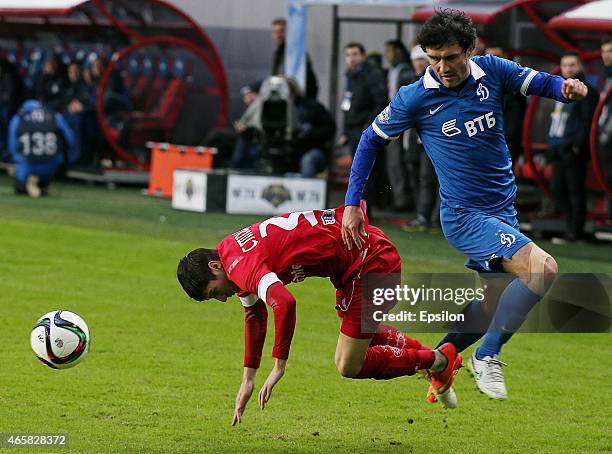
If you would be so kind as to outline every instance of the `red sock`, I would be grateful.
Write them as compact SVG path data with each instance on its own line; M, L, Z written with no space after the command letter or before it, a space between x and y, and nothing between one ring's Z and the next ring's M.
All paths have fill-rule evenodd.
M356 378L362 379L366 378L383 379L390 379L402 376L415 374L417 370L430 368L434 364L435 355L432 349L421 350L401 348L380 345L367 348L366 355L363 366Z
M399 331L395 327L388 325L380 324L375 334L370 343L370 346L383 345L387 345L400 348L406 348L420 350L429 350L429 348L418 341L409 337L405 334Z

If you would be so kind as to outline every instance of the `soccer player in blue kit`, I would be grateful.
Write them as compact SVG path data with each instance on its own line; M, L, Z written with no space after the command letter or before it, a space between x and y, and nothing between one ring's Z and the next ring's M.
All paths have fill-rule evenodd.
M359 205L364 185L375 162L377 150L410 128L416 129L439 177L441 202L440 218L444 234L449 243L468 257L467 267L479 273L485 289L484 301L475 300L465 310L467 320L477 320L485 323L479 332L465 327L448 333L441 343L452 342L460 352L484 336L483 340L467 362L480 390L492 398L505 399L507 394L500 355L501 348L521 326L530 310L546 293L557 272L556 260L519 231L514 204L516 188L509 151L504 136L502 96L508 92L521 92L524 96L537 95L565 102L582 99L587 93L587 87L579 80L562 78L521 66L511 61L488 55L470 59L476 36L472 21L460 11L442 9L424 24L417 39L431 62L423 77L411 85L403 86L387 108L383 110L363 133L352 166L349 184L345 199L346 208L343 217L343 239L348 248L362 246L365 233L363 218ZM503 285L488 285L493 272L504 273Z

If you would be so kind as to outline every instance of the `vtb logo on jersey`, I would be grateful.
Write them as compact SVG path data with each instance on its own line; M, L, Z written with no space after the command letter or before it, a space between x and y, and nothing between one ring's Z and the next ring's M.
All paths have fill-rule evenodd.
M462 131L456 126L457 120L453 119L443 123L442 128L442 133L448 137L451 137L461 133Z
M483 132L487 129L493 128L495 126L496 122L493 112L489 112L484 115L479 116L471 120L465 122L464 125L469 137L475 136L478 132ZM457 125L457 119L452 119L442 124L441 132L448 137L452 137L461 133L462 131Z
M481 83L479 83L476 93L479 97L479 99L481 102L489 98L489 92L488 88Z

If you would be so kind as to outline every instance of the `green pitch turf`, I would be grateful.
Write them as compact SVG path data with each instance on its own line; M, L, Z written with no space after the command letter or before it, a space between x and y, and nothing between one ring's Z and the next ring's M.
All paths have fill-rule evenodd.
M242 310L236 299L227 303L192 303L180 290L175 277L177 259L195 246L211 246L228 233L259 218L175 212L167 201L145 198L138 191L63 184L54 186L51 197L37 200L13 196L8 178L0 177L0 275L3 353L0 368L0 432L70 433L70 452L272 452L305 451L434 453L443 452L609 452L612 448L610 427L612 420L610 335L518 334L504 351L510 399L504 402L490 401L478 393L466 372L460 372L456 386L460 407L453 412L425 403L426 383L412 376L388 381L355 381L339 377L332 361L339 325L334 309L334 290L326 280L314 279L290 287L298 299L298 324L286 375L277 386L268 407L262 412L255 406L255 395L239 427L230 427L235 397L242 375L243 327ZM55 371L38 364L29 347L29 332L37 317L55 308L78 312L88 322L92 335L92 349L84 362L71 370ZM402 252L406 271L463 271L463 257L448 246L442 237L429 234L409 234L383 226ZM564 271L612 272L609 247L557 247L545 244ZM272 363L269 356L272 324L257 384L261 386ZM424 342L436 343L439 334L419 335Z

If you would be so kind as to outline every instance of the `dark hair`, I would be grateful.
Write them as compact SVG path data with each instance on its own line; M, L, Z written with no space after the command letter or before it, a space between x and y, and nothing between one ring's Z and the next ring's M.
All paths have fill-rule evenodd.
M273 26L279 25L286 26L287 22L285 18L279 17L280 18L275 18L271 23L272 27Z
M566 52L561 55L560 60L566 57L573 57L577 59L578 61L578 62L582 63L582 59L580 55L576 52L568 51L570 52Z
M361 54L365 54L366 52L365 47L361 43L353 41L351 41L345 45L343 49L345 50L351 48L357 48L359 49Z
M402 55L408 55L408 51L404 44L401 40L395 39L393 40L388 40L385 42L385 46L391 47L395 50L399 50Z
M216 249L211 249L199 248L192 251L184 257L180 259L177 269L177 277L179 282L186 293L193 299L197 301L203 301L205 298L203 291L210 281L216 279L208 265L211 260L219 260L219 256Z
M473 25L472 20L461 11L450 9L442 9L436 11L435 15L426 21L419 32L417 37L417 41L425 52L426 48L439 49L457 44L465 51L475 43L476 37L476 32Z
M602 46L612 43L612 35L606 35L601 39L600 44Z

